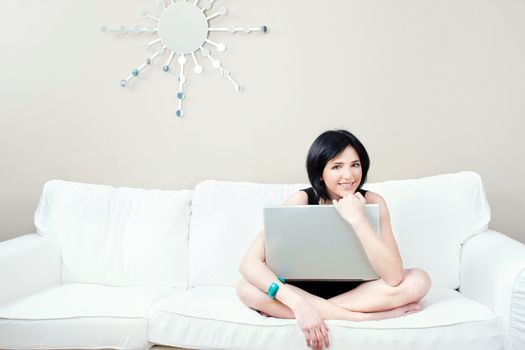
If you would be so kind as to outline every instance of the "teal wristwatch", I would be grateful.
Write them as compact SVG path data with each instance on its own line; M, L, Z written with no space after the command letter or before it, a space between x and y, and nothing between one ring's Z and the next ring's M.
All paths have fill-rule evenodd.
M267 293L268 295L271 299L275 299L276 294L279 288L279 285L277 283L273 282L272 282L269 287Z
M279 288L279 285L277 284L278 283L272 282L269 287L267 293L270 298L275 299L276 294ZM284 284L285 284L285 279L281 277L278 277L279 281Z

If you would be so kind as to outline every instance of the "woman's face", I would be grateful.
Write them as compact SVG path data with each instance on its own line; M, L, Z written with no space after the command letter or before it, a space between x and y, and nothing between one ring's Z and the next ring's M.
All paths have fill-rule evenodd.
M360 183L362 176L361 162L357 153L353 147L347 145L346 149L341 152L333 158L328 161L323 171L321 179L324 183L327 191L331 199L339 199L350 193L354 193Z

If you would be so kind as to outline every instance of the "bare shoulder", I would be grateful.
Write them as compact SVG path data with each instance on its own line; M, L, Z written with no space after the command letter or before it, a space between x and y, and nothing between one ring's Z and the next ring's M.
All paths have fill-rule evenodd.
M386 206L386 202L383 197L379 194L371 191L367 191L365 195L366 202L369 204L385 204Z
M367 204L378 204L380 209L380 216L382 220L390 220L389 218L390 216L388 207L386 202L384 198L379 194L374 192L368 191L367 191L365 195L365 197Z
M302 191L298 191L287 198L283 205L307 205L308 203L308 196L306 192Z

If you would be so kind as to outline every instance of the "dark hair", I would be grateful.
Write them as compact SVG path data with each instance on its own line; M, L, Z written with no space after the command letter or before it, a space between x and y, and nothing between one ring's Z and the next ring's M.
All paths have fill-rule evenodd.
M306 162L306 166L309 180L313 188L319 197L328 201L329 197L325 185L321 178L324 169L329 160L333 158L343 151L349 146L353 147L356 151L361 162L362 174L361 182L356 189L360 189L365 182L370 165L370 160L367 151L361 142L351 133L345 130L333 130L325 132L318 136L312 144L309 150Z

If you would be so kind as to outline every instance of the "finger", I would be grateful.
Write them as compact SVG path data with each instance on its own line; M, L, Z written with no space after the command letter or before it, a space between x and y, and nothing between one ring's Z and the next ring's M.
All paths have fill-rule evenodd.
M356 194L356 198L357 196L363 203L363 201L366 202L366 200L363 195L359 192L357 192Z
M323 336L324 340L324 343L327 348L330 346L329 343L328 330L324 322L321 328L321 332Z
M313 348L317 348L319 344L319 342L316 334L314 329L310 330L310 336L311 344Z
M318 328L315 329L315 330L317 341L318 339L318 348L322 349L323 347L324 342L324 338L320 329Z
M308 330L304 330L303 332L306 340L306 344L309 348L311 344L311 342L310 335Z

